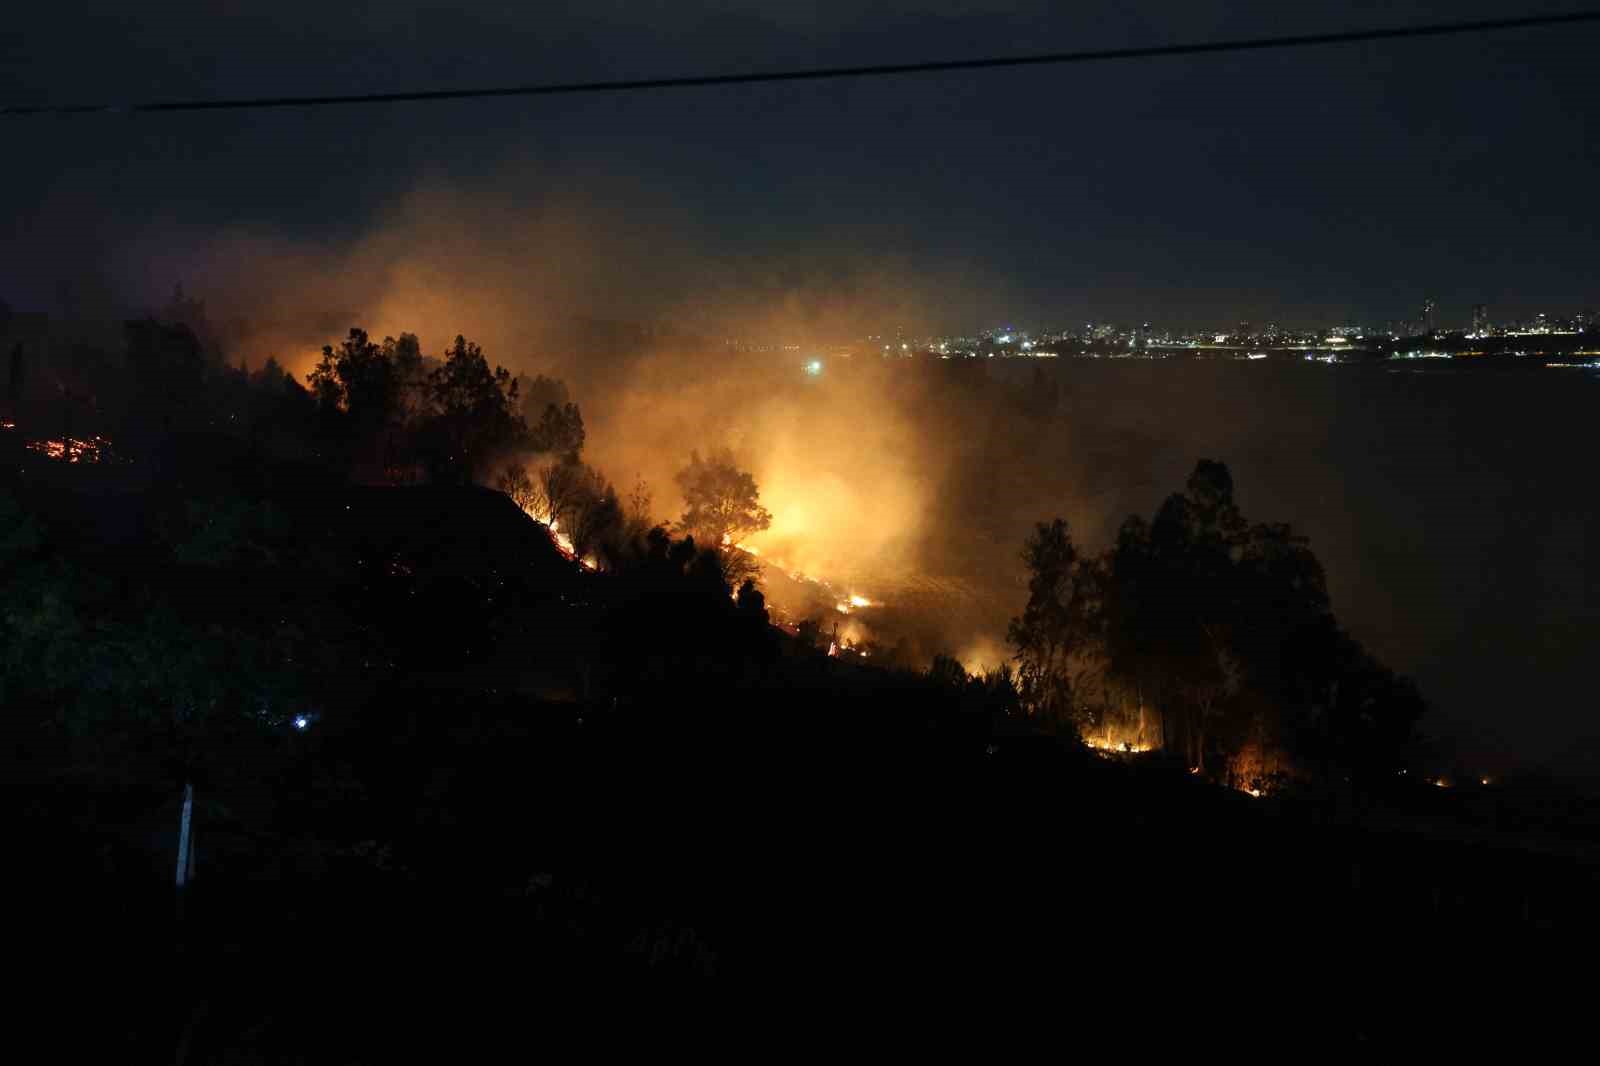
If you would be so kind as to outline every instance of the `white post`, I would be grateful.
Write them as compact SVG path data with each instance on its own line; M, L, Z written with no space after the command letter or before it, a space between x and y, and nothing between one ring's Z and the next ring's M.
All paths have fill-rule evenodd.
M193 798L192 784L186 783L180 825L180 835L176 871L176 887L181 891L192 874L191 831L192 802Z

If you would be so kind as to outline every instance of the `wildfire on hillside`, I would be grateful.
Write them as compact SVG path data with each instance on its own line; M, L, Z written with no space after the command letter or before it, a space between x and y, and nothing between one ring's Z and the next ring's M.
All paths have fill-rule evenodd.
M792 635L799 635L802 620L821 621L816 616L830 609L838 614L850 616L850 620L840 625L837 619L832 628L826 654L831 658L852 657L863 660L872 657L874 634L858 612L886 606L883 602L854 591L846 591L830 581L792 567L785 559L772 555L764 555L758 547L743 543L731 543L726 537L723 546L761 561L765 578L760 581L768 598L769 613L772 623Z
M575 546L569 535L560 529L559 519L553 519L547 514L543 514L528 506L521 506L522 510L545 530L552 543L564 557L590 571L598 571L600 562L592 553L580 558L576 553Z
M58 439L37 440L26 443L27 448L50 459L70 463L100 463L110 452L110 441L99 436L86 439L69 437ZM12 428L12 424L6 424L5 428Z
M1153 746L1141 739L1113 739L1105 735L1092 734L1083 737L1083 741L1086 746L1097 751L1112 753L1141 754L1154 750Z

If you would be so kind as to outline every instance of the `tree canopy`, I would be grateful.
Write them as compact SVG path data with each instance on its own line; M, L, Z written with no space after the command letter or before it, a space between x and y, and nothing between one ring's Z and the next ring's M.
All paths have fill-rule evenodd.
M1029 598L1022 614L1011 620L1007 635L1016 652L1019 687L1023 700L1053 723L1075 718L1074 676L1098 647L1100 572L1095 560L1081 556L1074 545L1066 522L1059 518L1049 523L1040 523L1024 545L1022 559L1029 572Z
M431 404L425 435L425 461L435 481L469 483L492 456L527 443L527 427L520 412L516 384L504 367L491 368L481 348L459 335L446 351L443 362L427 377L426 392Z
M714 548L727 544L737 544L748 536L771 527L772 515L759 501L759 491L753 475L738 468L730 449L719 449L702 458L698 451L691 452L690 463L675 476L685 502L685 509L678 524L679 530L693 537L697 543Z
M1168 497L1149 520L1134 516L1123 522L1114 544L1098 559L1079 554L1062 520L1039 525L1022 552L1029 575L1029 600L1010 628L1023 702L1032 713L1058 720L1069 712L1084 733L1122 719L1121 736L1159 735L1159 743L1190 766L1207 770L1220 758L1230 775L1262 772L1258 763L1241 770L1242 752L1280 751L1291 758L1378 770L1401 758L1424 705L1413 684L1386 669L1339 627L1332 613L1322 569L1306 540L1285 524L1249 524L1234 499L1232 475L1223 463L1202 459L1181 491ZM1129 696L1142 718L1136 726L1127 720ZM1141 720L1148 707L1154 722Z

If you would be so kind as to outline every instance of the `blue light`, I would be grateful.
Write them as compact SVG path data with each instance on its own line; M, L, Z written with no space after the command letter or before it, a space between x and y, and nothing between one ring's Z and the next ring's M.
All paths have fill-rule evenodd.
M298 730L305 730L309 724L309 718L305 715L299 715L294 718L293 723L294 727Z

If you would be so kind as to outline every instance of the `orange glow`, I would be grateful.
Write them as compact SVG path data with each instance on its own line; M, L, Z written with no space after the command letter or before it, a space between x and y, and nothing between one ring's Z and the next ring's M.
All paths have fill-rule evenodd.
M104 438L97 436L86 440L75 438L53 439L27 442L26 448L54 460L72 463L97 463L102 461L104 451L111 443Z
M1093 750L1110 753L1141 754L1155 750L1149 742L1137 736L1118 734L1108 728L1091 735L1083 737L1084 744Z
M546 516L531 507L521 507L525 514L545 528L555 546L569 559L574 561L587 570L596 571L600 569L598 557L591 553L581 558L576 557L575 547L569 535L559 530L559 520L546 521Z

